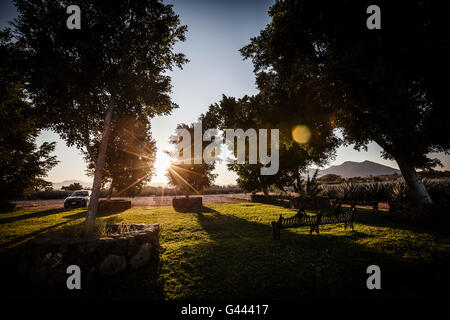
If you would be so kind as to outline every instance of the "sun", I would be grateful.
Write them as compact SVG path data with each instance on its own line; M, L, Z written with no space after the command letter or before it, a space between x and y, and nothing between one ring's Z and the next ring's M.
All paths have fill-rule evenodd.
M155 178L159 178L165 180L165 176L168 168L174 160L173 158L172 158L163 151L162 150L158 150L156 154L156 158L154 166L155 170Z

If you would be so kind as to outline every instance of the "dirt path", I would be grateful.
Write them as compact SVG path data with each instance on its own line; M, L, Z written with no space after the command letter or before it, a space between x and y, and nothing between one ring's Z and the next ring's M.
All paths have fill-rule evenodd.
M46 209L63 208L64 204L64 199L54 199L50 200L25 200L16 202L17 205L16 210L31 209ZM122 199L131 200L132 206L167 206L172 204L172 199L176 196L154 196L152 197L119 198L112 198L115 199ZM203 195L203 204L224 203L230 203L245 202L250 200L250 194L219 194L215 195Z

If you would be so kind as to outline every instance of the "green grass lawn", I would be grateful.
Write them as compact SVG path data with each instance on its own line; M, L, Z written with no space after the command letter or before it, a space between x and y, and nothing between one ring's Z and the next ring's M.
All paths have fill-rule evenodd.
M276 206L252 203L208 205L201 213L176 212L172 207L136 207L119 213L99 216L96 222L158 223L162 226L161 239L162 247L159 264L90 284L78 292L38 288L10 277L8 294L12 296L42 297L119 298L186 299L290 299L327 297L352 298L386 298L429 297L440 294L449 285L450 238L432 230L389 222L384 212L376 214L360 209L355 218L355 231L345 230L342 224L321 226L321 236L309 235L309 228L281 230L281 241L273 240L270 222L277 219L279 215L292 216L296 211ZM0 247L3 268L14 266L16 256L20 253L21 244L49 230L82 223L86 214L86 209L29 210L0 215ZM379 265L382 273L382 289L370 291L366 286L366 268L373 264Z

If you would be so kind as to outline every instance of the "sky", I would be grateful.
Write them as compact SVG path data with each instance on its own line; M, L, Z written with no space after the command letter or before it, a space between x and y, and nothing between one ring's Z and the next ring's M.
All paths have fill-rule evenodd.
M171 72L173 89L171 94L172 100L180 106L169 116L163 116L152 119L152 134L156 142L158 150L156 160L156 174L150 183L158 185L167 183L164 169L169 160L162 150L171 150L169 139L178 124L195 122L201 113L205 113L210 105L220 100L222 95L240 97L257 93L252 63L243 59L238 50L249 43L251 37L257 36L261 30L270 22L267 12L272 0L230 0L226 1L206 0L168 0L163 2L174 4L174 10L180 17L181 23L188 26L185 42L178 43L175 47L175 51L184 53L190 61L182 70L176 69ZM53 182L75 179L88 182L93 179L85 174L86 164L81 155L80 151L73 147L67 147L55 132L45 131L38 136L37 143L39 144L45 141L57 141L55 153L60 163L50 171L46 179ZM370 143L367 152L354 151L352 146L340 147L334 160L330 161L328 165L337 165L347 161L361 161L368 160L397 168L396 162L382 159L380 154L381 148L375 143ZM10 20L16 16L15 9L11 1L1 0L0 5L0 27L5 27ZM218 175L215 183L219 185L235 184L236 175L227 169L225 163L220 163L215 170ZM444 165L440 170L450 170L450 156L438 155Z

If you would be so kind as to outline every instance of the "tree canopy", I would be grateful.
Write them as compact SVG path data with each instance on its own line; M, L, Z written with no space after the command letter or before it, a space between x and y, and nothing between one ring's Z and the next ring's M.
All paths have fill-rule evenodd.
M12 36L10 30L6 29L0 31L0 158L0 209L7 209L10 201L23 195L25 191L31 190L40 184L48 171L57 164L56 156L51 155L55 147L55 143L44 142L40 147L36 147L36 140L39 130L37 123L37 118L33 112L31 104L26 101L26 95L24 89L24 77L23 79L25 53L22 47L17 43L12 42Z
M445 128L447 120L445 106L432 96L432 48L448 48L448 34L434 42L431 27L431 10L429 1L394 1L381 3L382 25L380 30L369 30L366 26L366 9L371 3L364 1L313 1L292 0L276 2L269 11L272 21L250 44L241 49L242 54L253 61L259 89L262 94L271 98L273 118L281 118L283 123L301 122L308 118L318 134L325 140L334 136L334 128L342 128L345 143L354 143L357 149L365 148L371 140L382 146L384 158L396 159L416 203L428 204L432 201L416 173L416 168L429 168L438 165L440 160L428 158L428 154L434 152L448 152L450 144L449 131Z
M232 97L223 96L221 101L211 106L208 111L209 117L216 119L218 127L223 130L228 129L279 129L279 171L273 175L260 175L261 163L253 164L248 163L249 140L246 141L246 164L233 163L228 165L229 169L235 172L238 176L237 182L240 187L247 191L262 191L267 194L267 190L273 185L284 191L286 186L292 186L302 180L301 176L311 164L321 165L334 156L339 140L329 132L333 128L327 123L315 127L313 117L304 117L296 116L294 112L290 115L276 108L283 108L276 95L268 95L262 91L254 96L245 96L239 99ZM296 132L300 128L308 131L309 135L306 139L298 139ZM232 152L236 156L236 143ZM318 118L325 115L313 115ZM255 148L259 149L259 140Z
M190 141L183 141L182 135L171 136L170 143L174 145L179 144L185 144L186 150L190 150L190 156L183 154L181 149L179 154L177 151L168 152L171 157L179 159L186 159L188 163L177 161L171 164L167 171L167 177L169 181L169 185L173 186L180 190L184 195L195 194L201 194L205 188L210 187L217 176L217 174L212 173L215 168L215 161L210 162L206 161L205 162L204 151L209 142L202 140L206 130L211 129L210 125L213 123L206 119L199 130L201 134L201 151L202 153L200 161L195 161L195 148L194 144L195 138L194 128L195 124L188 125L186 124L180 124L177 126L177 130L186 130L190 136ZM217 152L212 149L211 156L215 156ZM203 120L205 117L201 115L200 120Z
M94 1L86 0L76 1L81 10L81 29L68 29L65 24L68 17L66 13L67 2L58 0L36 1L14 0L19 14L15 22L17 40L27 49L27 90L34 107L40 114L44 125L60 134L68 144L83 148L90 154L97 138L101 136L100 146L95 166L95 171L91 199L88 210L87 228L93 224L97 210L111 124L116 119L129 115L148 117L168 113L177 106L170 100L171 80L165 72L175 66L180 67L187 61L184 55L173 51L173 47L176 42L185 40L186 26L180 25L179 17L174 13L171 5L166 5L158 0L119 1L103 0Z
M80 190L84 189L82 185L79 183L77 182L75 182L67 186L63 186L62 185L61 190L72 191Z
M135 196L140 193L144 185L150 181L153 175L156 149L155 142L151 135L150 124L146 118L139 119L129 116L118 119L112 124L111 133L111 138L108 147L102 184L104 186L109 182L109 196ZM100 139L94 144L93 151L93 159L87 151L85 155L88 162L88 172L92 175L95 169L95 162L98 152L100 143Z

